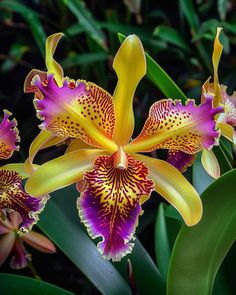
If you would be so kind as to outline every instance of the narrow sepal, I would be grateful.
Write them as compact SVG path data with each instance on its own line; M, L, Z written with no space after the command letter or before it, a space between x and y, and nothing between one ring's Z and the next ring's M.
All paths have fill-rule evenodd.
M137 154L135 154L134 158L145 163L149 169L150 174L150 178L154 181L155 185L155 190L171 204L177 209L183 218L185 222L188 226L192 226L198 223L202 217L203 209L201 200L197 192L194 188L180 172L174 167L165 161Z
M213 151L212 150L208 150L204 149L202 150L201 161L203 166L207 173L212 177L216 179L220 177L220 166L218 161Z
M137 86L139 82L146 73L146 60L144 50L141 42L139 38L135 35L129 35L123 42L120 47L114 59L113 63L113 67L116 72L118 79L117 85L113 95L115 107L115 111L116 123L115 128L114 139L117 144L122 146L128 143L132 135L134 128L133 100L134 94Z

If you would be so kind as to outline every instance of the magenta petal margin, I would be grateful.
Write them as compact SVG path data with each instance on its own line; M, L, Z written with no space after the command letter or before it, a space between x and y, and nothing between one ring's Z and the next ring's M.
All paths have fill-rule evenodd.
M11 120L9 120L9 118L12 114L6 110L4 110L4 116L1 122L0 123L0 159L7 159L11 156L13 152L19 150L19 146L15 144L20 141L18 129L16 127L17 124L15 119Z
M154 187L153 181L147 178L148 172L148 168L141 162L135 160L128 154L128 168L124 170L114 168L113 162L114 160L114 154L110 156L102 156L97 158L94 166L94 170L85 173L84 178L88 183L88 187L78 199L78 208L81 219L87 227L91 238L102 237L102 241L98 243L98 249L103 256L114 261L119 261L125 255L131 252L133 245L130 241L134 238L134 232L138 222L138 217L143 213L140 203L141 196L149 196Z
M22 185L22 180L19 174L14 171L4 170L0 170L0 189L1 187L0 196L0 211L10 211L12 210L18 212L21 216L23 222L22 223L20 229L21 232L28 232L37 221L38 219L38 215L43 209L45 205L46 201L45 197L41 198L37 198L33 197L26 193Z

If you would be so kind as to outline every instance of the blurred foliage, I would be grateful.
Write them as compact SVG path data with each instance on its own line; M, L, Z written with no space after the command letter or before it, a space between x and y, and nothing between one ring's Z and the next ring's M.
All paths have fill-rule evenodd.
M139 132L144 120L147 116L148 108L156 99L167 97L183 99L187 96L199 100L200 96L201 86L212 73L211 55L217 26L223 26L221 40L224 46L224 52L221 61L219 74L221 83L229 85L229 91L236 89L236 56L235 52L236 40L236 2L232 0L215 0L143 1L121 1L41 0L10 1L4 0L0 2L0 97L1 109L8 108L17 119L21 135L21 152L14 155L15 159L22 162L26 159L30 143L37 134L39 121L36 117L31 95L23 94L23 83L28 72L34 68L45 70L44 47L46 36L56 32L63 32L65 36L58 47L56 57L65 70L65 74L74 79L81 78L94 82L112 93L115 87L116 78L112 69L112 60L120 42L117 35L137 34L143 42L145 50L152 58L148 58L148 75L140 84L135 95L134 105L136 117L135 135ZM144 266L147 273L152 269L154 274L153 280L158 277L156 284L162 286L166 282L169 262L173 245L182 223L181 218L175 210L165 204L158 205L162 200L154 195L145 205L145 217L141 218L137 233L143 245L133 255L134 262L133 269L139 292L150 295L151 286L144 292L146 281L142 283L140 271ZM61 250L49 264L49 270L45 270L41 256L36 255L35 264L39 271L44 273L44 279L78 294L99 294L97 290L87 279L65 256L75 255L65 251L63 241L65 232L51 234L44 218L39 228L53 237ZM235 252L229 252L232 262L227 256L221 268L220 274L217 278L214 294L222 294L220 286L225 285L225 274L231 273L236 261ZM198 161L187 176L192 179L200 193L213 181L204 175ZM124 291L130 283L127 277L125 261L115 266L123 277L119 281ZM232 160L232 154L224 146L219 148L219 157ZM228 292L236 290L234 279L231 274L227 279ZM96 285L96 274L82 267L82 271ZM42 156L43 162L51 158L54 151L48 149ZM79 256L70 260L80 267ZM163 279L159 279L159 272L154 263L158 265ZM57 275L56 279L50 273L52 268ZM67 280L61 279L66 273L70 273ZM139 257L140 253L146 257L140 262ZM63 147L58 146L58 154L62 151ZM226 164L224 172L231 169ZM105 294L100 285L98 289ZM84 238L82 229L80 234Z

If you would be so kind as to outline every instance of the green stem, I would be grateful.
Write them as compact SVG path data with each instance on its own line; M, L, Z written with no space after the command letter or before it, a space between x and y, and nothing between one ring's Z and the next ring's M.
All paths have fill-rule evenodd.
M32 263L31 259L28 259L28 267L33 277L38 280L42 280L40 276L38 274L33 264Z

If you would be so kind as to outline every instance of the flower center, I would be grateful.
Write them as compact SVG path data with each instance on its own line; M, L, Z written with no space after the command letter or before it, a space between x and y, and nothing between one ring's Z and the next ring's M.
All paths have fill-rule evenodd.
M114 167L119 169L123 170L128 168L128 161L126 153L124 151L122 146L119 146L117 151L114 156Z

